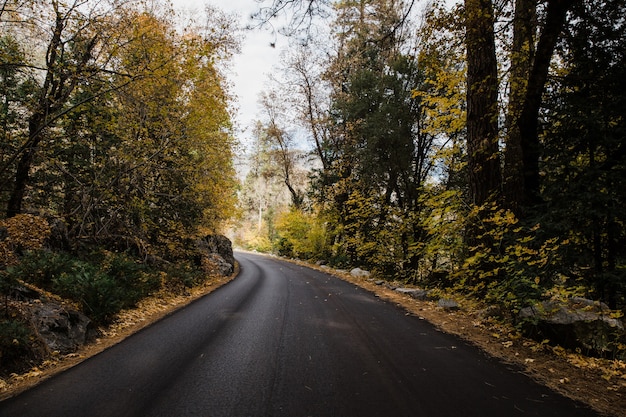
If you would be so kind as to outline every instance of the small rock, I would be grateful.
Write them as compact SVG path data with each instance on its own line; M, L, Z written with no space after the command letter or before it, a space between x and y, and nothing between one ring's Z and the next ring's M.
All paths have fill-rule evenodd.
M459 310L460 308L459 304L455 301L451 299L447 299L443 298L438 300L438 307L440 307L446 310Z
M350 274L355 277L368 277L370 276L370 272L362 269L360 268L355 268L350 271Z
M379 286L382 285L383 285L384 281L382 280L378 280L374 281L375 285Z
M399 287L401 288L395 288L395 291L399 292L403 294L407 294L413 298L424 301L428 299L428 291L422 289L410 288L403 288Z

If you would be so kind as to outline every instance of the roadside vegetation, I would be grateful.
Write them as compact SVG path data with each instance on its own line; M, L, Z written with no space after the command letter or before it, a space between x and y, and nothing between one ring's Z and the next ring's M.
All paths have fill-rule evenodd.
M589 353L617 361L626 355L623 321L626 297L626 170L624 98L626 36L623 27L626 9L622 2L465 1L455 5L438 1L422 4L376 0L328 2L320 0L305 10L277 0L293 14L292 24L284 28L293 41L266 97L261 103L265 113L259 123L249 171L241 195L242 221L236 239L244 247L347 269L358 267L371 271L377 278L426 289L455 293L484 302L495 319L526 332L537 324L538 316L520 314L524 308L588 301L587 311L599 306L603 318L615 325L605 347ZM316 39L315 19L332 20L325 39ZM554 346L560 342L536 331L534 336ZM309 139L307 147L295 139L304 131ZM259 14L261 21L272 14Z
M232 103L224 74L231 56L238 51L237 29L233 19L209 6L192 20L179 15L166 3L123 0L99 1L4 1L0 8L0 266L0 378L35 366L59 353L58 349L43 344L41 332L69 320L69 333L83 322L90 322L87 336L97 336L97 328L115 322L118 312L135 306L146 297L161 291L178 294L208 279L211 268L198 252L197 240L219 231L234 209L236 185L233 157L236 146L231 117ZM36 327L33 314L56 314L55 321L43 330Z

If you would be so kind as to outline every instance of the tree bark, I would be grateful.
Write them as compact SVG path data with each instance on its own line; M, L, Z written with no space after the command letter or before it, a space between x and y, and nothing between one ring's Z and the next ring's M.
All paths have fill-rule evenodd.
M506 145L504 155L504 184L503 191L505 204L519 216L519 205L523 201L524 189L523 162L520 131L517 123L523 107L526 94L528 80L535 52L536 8L537 0L516 0L513 21L513 38L510 56L511 66L509 78L509 92L506 122Z
M473 205L481 205L493 198L498 198L501 187L501 173L498 143L498 124L497 95L498 87L494 32L494 20L491 0L465 0L466 27L467 69L467 142L470 194Z

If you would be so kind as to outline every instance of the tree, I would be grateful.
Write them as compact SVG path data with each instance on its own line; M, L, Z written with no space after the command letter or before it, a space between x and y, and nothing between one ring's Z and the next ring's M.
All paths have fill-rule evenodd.
M564 253L567 267L565 273L568 277L584 279L595 291L596 295L615 307L623 303L626 278L624 274L626 231L624 227L626 200L626 174L626 149L624 145L626 101L623 92L625 88L626 36L616 22L623 22L626 17L626 7L622 2L608 0L600 2L585 1L572 8L572 22L558 48L561 65L558 72L550 81L544 133L540 136L545 149L542 168L546 171L545 189L542 195L548 208L540 220L548 225L551 235L568 238L569 242Z
M538 126L539 111L542 106L542 97L547 79L550 65L556 44L566 20L567 13L576 2L575 0L552 0L547 2L547 9L543 26L536 48L536 52L532 58L533 63L528 76L524 98L516 128L519 130L523 171L524 189L522 195L512 204L522 206L532 206L540 203L540 175L539 170L540 148ZM524 7L516 12L524 13Z
M20 139L24 134L26 122L24 109L32 99L32 92L35 82L26 66L26 53L15 37L7 33L0 38L0 92L1 102L0 125L0 167L7 168L12 162L12 156L16 154ZM0 201L6 201L5 194L8 190L7 186L11 181L9 169L0 169Z
M265 124L262 128L261 139L267 141L268 146L275 163L280 169L285 184L288 189L291 196L291 202L294 208L301 209L304 201L304 196L302 191L297 189L294 180L297 167L297 153L294 147L294 141L292 136L282 125L282 120L285 116L286 109L280 104L286 102L274 91L261 96L260 102L267 118Z
M413 49L407 16L412 5L383 1L357 1L339 3L336 24L336 50L326 71L331 103L328 114L328 136L323 148L326 158L317 183L326 189L318 195L332 198L332 203L326 205L332 210L337 221L337 239L344 242L345 249L355 262L371 262L373 266L394 274L417 266L418 258L409 254L409 247L423 238L423 230L415 220L421 211L420 195L434 165L432 158L438 145L436 134L425 128L426 110L428 106L416 90L425 91L427 83L418 59L409 52ZM376 246L388 246L387 255L384 259L377 256Z
M122 72L142 75L130 86L115 90L110 103L115 109L109 121L113 124L98 132L110 131L110 138L101 144L109 147L98 151L105 159L95 166L97 190L87 188L89 199L93 202L82 216L93 220L88 229L94 239L110 239L120 235L130 238L135 246L151 245L156 248L174 248L180 239L203 230L213 232L228 215L234 204L234 172L232 161L234 143L229 113L229 98L224 89L224 81L214 63L229 46L228 39L214 39L204 33L190 30L183 37L172 30L172 22L144 12L135 14L128 28L128 38L134 40L118 56Z
M29 106L28 127L28 134L23 143L7 162L16 162L12 189L7 204L7 216L13 216L21 212L22 205L32 166L47 129L66 112L68 101L79 84L84 83L97 74L102 67L98 64L98 58L104 39L104 26L111 15L120 11L103 3L91 8L84 5L82 1L76 0L66 5L56 0L52 0L47 8L41 10L41 19L48 22L49 26L44 26L41 33L34 35L47 40L44 65L40 70L41 81L34 96L34 102ZM20 5L27 10L16 11L16 13L27 12L30 4ZM37 68L36 64L28 64L33 68ZM3 171L8 167L6 162ZM93 17L100 16L99 20Z
M238 48L230 20L211 9L206 10L205 21L189 22L184 33L177 31L176 23L168 13L161 16L147 9L134 8L122 3L115 16L107 14L108 9L91 9L74 3L74 9L53 3L58 19L52 27L57 29L55 48L48 55L46 68L41 70L49 78L39 86L28 71L40 71L26 61L4 78L7 83L20 75L21 84L6 96L26 119L37 120L41 128L37 135L28 135L28 120L17 126L18 119L6 112L5 135L1 145L13 153L2 160L5 177L26 173L20 186L14 181L10 205L28 203L28 208L64 217L69 227L69 236L74 240L86 240L118 249L130 249L143 256L150 254L162 257L179 254L183 240L198 233L214 232L230 214L235 202L233 156L235 143L230 116L230 100L220 66ZM18 199L16 191L21 187L30 191ZM94 17L83 13L97 10L105 14ZM83 46L88 40L95 45L90 49ZM14 63L19 63L19 54L13 53ZM37 93L17 95L20 90ZM41 112L47 117L37 119Z
M313 141L314 152L321 163L321 172L329 170L333 159L332 150L328 145L331 141L328 121L329 103L328 97L329 83L323 76L324 69L326 65L325 46L320 42L314 43L310 42L306 44L299 44L290 49L286 58L286 63L283 69L283 87L285 83L290 90L297 92L287 97L287 102L296 109L296 117L300 122L301 126L308 131Z
M501 190L501 178L498 139L498 80L494 30L494 12L491 0L465 0L465 36L467 60L467 143L470 196L473 204L480 206L487 202L498 198Z
M258 21L258 26L272 26L272 21L282 15L291 14L285 27L280 29L283 33L289 36L303 33L308 37L316 17L328 17L334 0L261 0L259 10L252 16L254 20Z
M273 156L270 147L271 142L267 140L265 127L259 120L254 129L254 142L249 157L249 168L240 190L239 203L242 214L237 227L237 235L236 240L245 247L266 251L270 251L276 237L275 224L275 217L288 208L290 197L285 189L281 173L282 169Z

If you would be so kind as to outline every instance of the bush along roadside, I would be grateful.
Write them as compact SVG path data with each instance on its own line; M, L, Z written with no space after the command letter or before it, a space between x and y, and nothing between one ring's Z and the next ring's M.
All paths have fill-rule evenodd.
M69 354L75 351L88 340L97 336L99 331L115 321L120 311L134 308L140 301L153 294L164 292L171 294L188 294L191 288L205 283L208 279L226 271L232 272L232 268L224 268L224 264L234 262L230 241L223 237L208 236L201 239L181 239L180 256L169 259L143 256L132 250L120 251L96 245L80 244L80 250L66 251L52 250L48 243L49 229L46 222L35 216L21 215L10 220L9 226L17 224L21 227L7 227L8 220L0 224L0 283L0 381L11 374L24 372L56 356ZM223 243L217 248L212 248L210 243L216 240Z

